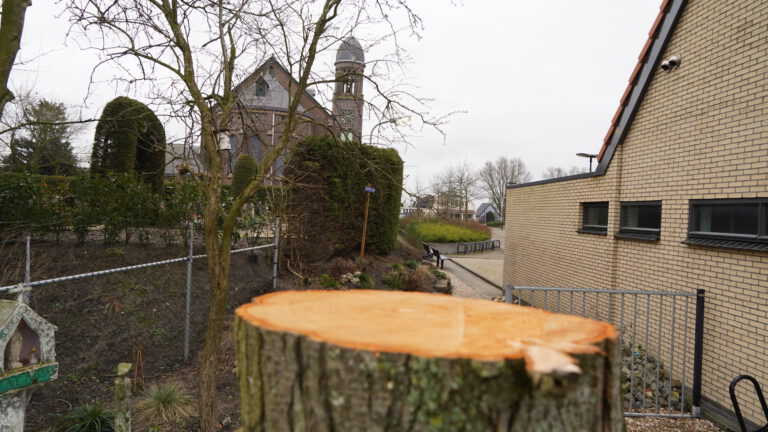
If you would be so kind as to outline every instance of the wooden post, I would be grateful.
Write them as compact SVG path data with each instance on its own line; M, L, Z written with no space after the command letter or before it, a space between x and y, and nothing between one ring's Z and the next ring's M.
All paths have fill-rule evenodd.
M516 305L424 293L365 290L344 291L286 291L262 296L236 310L237 354L241 404L241 421L244 431L317 432L332 431L558 431L623 432L623 419L619 381L621 364L617 332L610 324Z
M367 187L364 189L367 195L365 208L364 213L364 221L363 226L361 246L360 257L360 269L362 270L364 266L364 259L365 247L367 228L368 215L369 209L370 196L372 192L375 192L375 189L371 187L371 183L368 183Z

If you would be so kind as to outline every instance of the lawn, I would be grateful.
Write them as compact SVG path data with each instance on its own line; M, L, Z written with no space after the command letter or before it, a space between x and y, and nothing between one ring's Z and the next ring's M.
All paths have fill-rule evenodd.
M406 224L405 231L425 242L444 243L473 242L471 241L484 241L490 239L490 234L485 227L480 226L477 228L470 227L465 221L462 225L440 221L428 220L419 220Z

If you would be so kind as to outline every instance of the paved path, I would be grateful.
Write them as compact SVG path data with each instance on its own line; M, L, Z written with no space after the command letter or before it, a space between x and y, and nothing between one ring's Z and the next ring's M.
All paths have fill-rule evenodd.
M455 295L460 297L481 298L489 299L501 296L504 241L504 231L497 228L491 228L492 240L501 240L501 250L490 251L460 255L455 254L455 244L433 245L439 250L444 250L452 259L445 262L445 271L450 274Z

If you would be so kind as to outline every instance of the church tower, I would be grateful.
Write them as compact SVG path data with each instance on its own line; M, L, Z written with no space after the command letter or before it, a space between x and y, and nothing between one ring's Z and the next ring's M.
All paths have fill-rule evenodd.
M337 80L333 100L333 111L339 130L338 136L341 140L362 142L362 131L363 93L362 89L364 80L363 75L365 67L364 53L361 45L358 40L351 36L342 42L337 52L335 64Z

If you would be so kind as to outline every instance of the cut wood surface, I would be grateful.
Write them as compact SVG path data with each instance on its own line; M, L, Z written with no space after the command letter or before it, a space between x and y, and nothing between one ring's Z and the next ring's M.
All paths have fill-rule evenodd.
M616 329L609 324L568 315L555 314L544 310L481 300L457 298L445 295L389 291L353 290L349 291L289 291L262 296L255 299L253 303L239 307L236 316L250 323L265 329L302 334L315 340L354 349L362 349L378 352L407 353L425 357L465 358L479 360L525 359L528 370L543 373L579 371L569 354L597 353L596 342L616 338Z
M365 290L345 291L288 291L261 296L237 309L238 366L241 386L242 423L246 431L351 431L462 430L619 431L623 429L618 378L619 360L615 329L611 324L521 306L432 294Z

